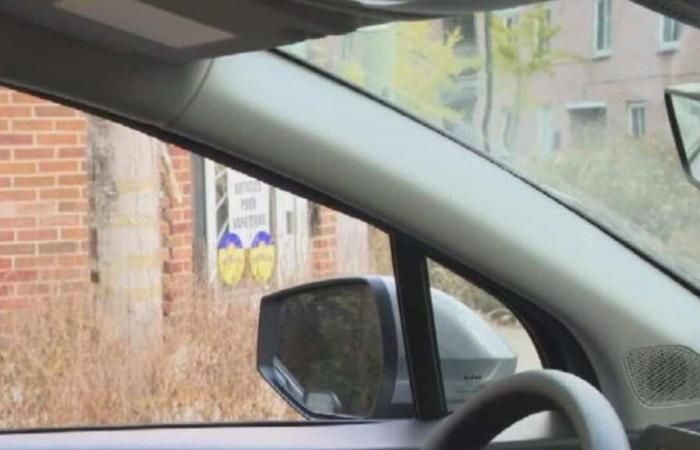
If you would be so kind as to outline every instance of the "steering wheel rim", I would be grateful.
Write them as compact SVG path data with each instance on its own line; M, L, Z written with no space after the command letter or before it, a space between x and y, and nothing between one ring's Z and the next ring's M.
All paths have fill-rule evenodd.
M552 411L560 413L570 422L580 440L582 450L630 450L630 444L620 419L611 405L601 393L587 382L573 375L555 370L539 370L519 373L489 385L477 393L438 425L424 445L421 450L481 450L500 433L519 420L537 412Z

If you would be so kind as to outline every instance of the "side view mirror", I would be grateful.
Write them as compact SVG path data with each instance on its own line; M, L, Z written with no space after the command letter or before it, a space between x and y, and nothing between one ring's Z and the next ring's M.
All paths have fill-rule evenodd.
M700 84L693 83L673 86L667 88L665 95L667 109L675 142L683 168L690 181L700 189Z
M413 415L413 405L394 279L389 277L367 276L314 282L271 294L262 298L258 332L258 370L271 387L299 412L310 418L390 418L409 417ZM481 317L457 300L441 291L432 288L432 299L447 406L452 409L486 384L515 373L518 358L511 348Z

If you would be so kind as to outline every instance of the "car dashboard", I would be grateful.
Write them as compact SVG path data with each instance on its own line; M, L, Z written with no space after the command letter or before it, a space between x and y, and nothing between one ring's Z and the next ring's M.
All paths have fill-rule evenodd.
M653 425L645 429L638 438L635 450L691 450L700 449L700 433L684 428L657 425Z

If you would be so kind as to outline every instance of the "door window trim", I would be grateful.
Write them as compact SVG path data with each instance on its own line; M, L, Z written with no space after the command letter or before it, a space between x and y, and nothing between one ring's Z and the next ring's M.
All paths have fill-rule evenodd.
M399 308L404 338L405 351L416 417L420 419L430 420L444 417L447 413L440 359L438 349L426 257L411 241L396 236L390 233L391 247Z
M401 286L396 249L410 250L421 257L424 273L422 282L429 290L429 283L426 257L434 260L500 300L519 320L531 338L544 368L557 369L576 374L599 389L600 384L591 363L577 339L563 323L520 295L450 257L411 237L378 219L312 188L208 145L162 130L156 130L116 117L116 121L143 131L148 134L229 167L235 167L237 171L284 190L365 222L388 234L391 242L402 243L392 247L393 268L397 286ZM415 419L430 419L422 415L426 413L447 415L444 397L441 402L442 410L438 406L428 407L418 406L421 402L420 398L414 398ZM442 381L439 364L430 372L421 372L420 378L424 375ZM425 390L437 392L441 399L444 395L441 385L433 384ZM435 344L433 351L437 354L437 340L433 326L432 340ZM416 385L415 374L409 369L410 383ZM407 347L406 352L407 362L413 356ZM427 289L422 297L426 302L429 297ZM405 258L401 267L409 267ZM405 321L405 314L401 311L401 321ZM409 275L404 272L404 280Z
M600 390L600 382L592 364L581 344L568 327L557 318L513 290L495 281L473 268L469 267L449 256L436 251L419 243L414 243L422 251L425 258L429 258L498 300L506 308L511 312L524 328L537 352L543 369L555 369L575 374Z
M540 339L529 318L541 316L558 328L557 335L570 337L571 350L581 349L574 360L583 359L582 367L590 366L590 362L577 341L566 326L531 302L507 288L409 236L381 220L332 197L274 171L267 169L210 145L156 126L54 95L20 86L4 84L13 89L50 100L91 114L95 114L187 150L192 153L228 167L235 167L237 171L316 203L321 204L365 222L387 233L392 241L400 240L409 248L422 252L425 283L429 282L425 258L436 261L500 300L516 315L532 339L544 367L568 371L585 379L595 387L600 387L592 367L590 376L570 365L570 358L550 358L550 350L545 350L545 339ZM462 144L446 133L419 120L402 110L339 79L279 51L272 51L294 63L305 67L382 104L450 140ZM634 249L584 214L572 208L496 161L484 157L496 166L524 182L605 232L627 248ZM156 425L104 427L105 430L140 428L163 428L162 423ZM213 426L237 426L241 423L227 423L197 424L202 427ZM664 273L668 273L640 252L634 252L660 269ZM188 427L192 425L170 424L166 428ZM686 286L682 279L671 277L682 285ZM396 261L394 267L395 276L399 279ZM416 419L423 419L419 413L416 405ZM71 430L92 429L89 427L79 427ZM267 422L259 422L263 426L268 426ZM412 357L407 349L407 359ZM392 248L392 257L397 258ZM432 340L436 342L434 330ZM38 432L34 428L27 432ZM440 388L439 395L445 395ZM433 350L437 354L437 345ZM416 382L411 377L411 384ZM427 290L423 297L427 298Z

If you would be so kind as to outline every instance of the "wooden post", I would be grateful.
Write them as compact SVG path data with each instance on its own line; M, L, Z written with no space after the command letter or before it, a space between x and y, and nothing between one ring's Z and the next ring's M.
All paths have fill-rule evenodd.
M100 331L126 343L130 354L140 353L160 343L162 327L162 269L159 200L160 187L159 162L165 144L144 134L100 118L90 117L88 127L88 144L92 222L92 278L96 286L95 309Z

